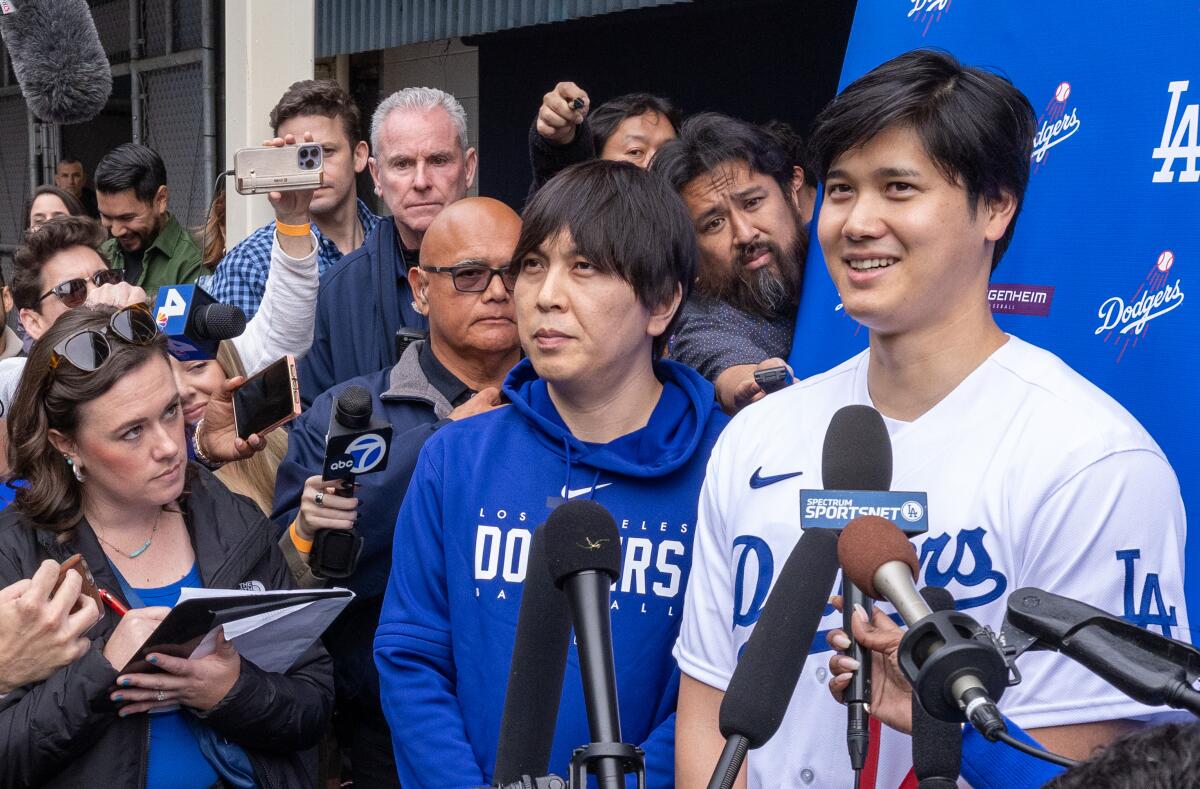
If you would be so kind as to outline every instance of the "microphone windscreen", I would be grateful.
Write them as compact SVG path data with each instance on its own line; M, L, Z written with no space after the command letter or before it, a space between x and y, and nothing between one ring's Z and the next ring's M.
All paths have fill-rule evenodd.
M912 545L904 534L890 521L879 516L865 515L854 519L843 528L837 551L839 560L845 576L868 596L874 599L884 599L875 588L874 577L880 566L894 560L909 564L914 580L919 570L918 558Z
M364 428L368 426L372 415L373 405L372 395L365 387L356 384L345 387L339 394L335 402L334 417L343 426L352 429Z
M615 581L619 577L621 560L620 536L614 520L606 508L594 501L583 499L573 499L559 505L549 516L546 523L546 558L551 577L560 588L568 577L585 570L602 571Z
M247 320L245 314L241 308L235 305L220 303L214 303L199 307L194 313L193 324L197 333L202 340L221 341L232 339L239 336L245 331Z
M828 490L886 491L890 489L892 474L892 447L885 423L879 412L867 405L850 405L840 409L833 415L824 439L822 455L822 487Z
M782 722L818 628L838 571L837 556L838 535L834 529L806 529L784 565L734 671L720 707L719 729L726 738L738 734L747 738L750 748L759 748L772 738Z
M545 526L541 526L532 535L500 730L493 781L502 785L517 781L524 775L539 776L547 774L559 707L570 636L571 621L567 598L555 585L545 564Z
M91 120L103 109L112 90L111 70L86 0L20 0L14 13L0 15L0 30L23 94L33 114L44 122L71 124Z
M912 756L915 777L920 781L920 789L951 789L957 785L957 779L961 771L962 733L959 724L942 721L931 716L920 703L919 694L913 693L912 698ZM926 586L919 591L932 612L946 611L955 609L954 597L942 587Z

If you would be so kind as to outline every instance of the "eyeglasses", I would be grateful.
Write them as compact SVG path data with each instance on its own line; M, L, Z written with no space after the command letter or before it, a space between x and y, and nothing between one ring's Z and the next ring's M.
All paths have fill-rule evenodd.
M90 280L96 287L115 284L122 282L124 274L123 270L105 269L96 272L86 278L78 278L65 281L55 286L39 297L38 303L52 295L57 295L66 307L73 308L80 306L84 303L87 297L87 285Z
M55 345L50 360L50 367L55 370L64 360L83 372L93 372L99 369L111 354L111 347L106 334L110 334L129 344L142 346L150 344L158 334L159 330L147 307L143 305L132 305L115 312L109 321L106 333L91 329L82 330L67 337Z
M486 291L490 285L493 277L499 276L507 292L513 292L519 271L515 265L509 265L498 268L489 267L482 261L471 260L462 262L450 267L420 267L425 271L435 273L446 273L451 275L455 289L461 292L476 293Z

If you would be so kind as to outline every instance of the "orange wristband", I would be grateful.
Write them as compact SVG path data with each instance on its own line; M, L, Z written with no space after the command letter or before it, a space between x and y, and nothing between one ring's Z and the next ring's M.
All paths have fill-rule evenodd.
M311 232L311 228L309 224L297 225L288 224L276 221L276 229L282 235L296 237L307 237Z
M297 528L298 518L289 526L289 535L292 542L298 551L306 554L311 553L313 545L313 540L306 540L299 535Z

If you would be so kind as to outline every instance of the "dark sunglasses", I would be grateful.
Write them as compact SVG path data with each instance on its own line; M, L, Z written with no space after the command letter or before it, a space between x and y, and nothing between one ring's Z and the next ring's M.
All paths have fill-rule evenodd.
M39 297L38 303L52 295L57 295L66 307L73 308L80 306L84 303L87 297L87 285L89 280L97 287L123 282L123 270L105 269L94 273L90 277L72 279L58 284Z
M425 271L435 273L446 273L451 275L455 289L461 292L476 293L486 291L490 285L493 277L499 276L507 292L513 292L519 271L515 265L494 268L484 265L482 261L466 261L450 267L420 267Z
M115 312L111 318L106 333L91 329L82 330L67 337L55 345L50 360L50 367L55 370L64 360L83 372L93 372L100 368L111 354L111 347L106 334L110 334L129 344L136 345L149 345L159 333L159 329L149 311L144 305L132 305Z

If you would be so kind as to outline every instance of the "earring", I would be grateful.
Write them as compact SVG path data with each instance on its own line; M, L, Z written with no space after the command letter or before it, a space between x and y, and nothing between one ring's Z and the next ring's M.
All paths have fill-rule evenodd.
M76 465L72 458L65 454L63 456L78 482L82 484L86 481L86 475L82 467Z

